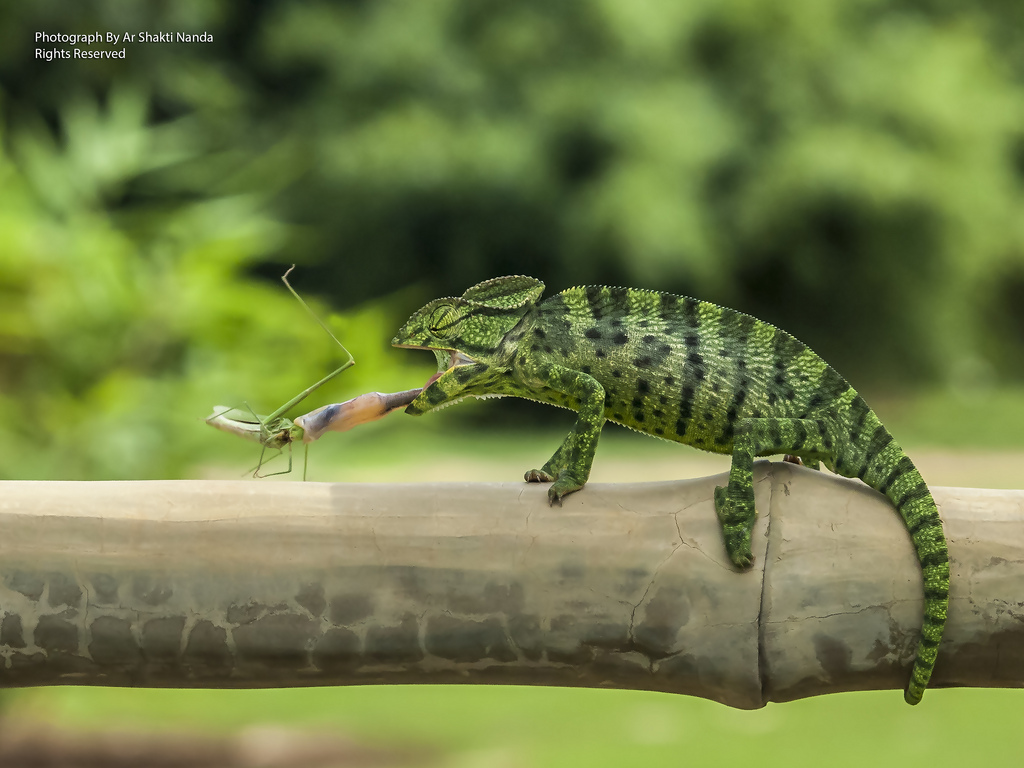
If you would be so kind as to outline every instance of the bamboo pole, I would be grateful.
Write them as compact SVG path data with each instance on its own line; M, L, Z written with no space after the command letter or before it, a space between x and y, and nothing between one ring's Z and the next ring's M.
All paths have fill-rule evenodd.
M419 484L397 485L181 481L113 482L0 482L0 686L72 684L193 687L258 687L387 683L495 683L632 688L691 694L743 709L835 691L904 687L921 620L921 578L908 535L888 501L862 484L788 464L757 463L754 490L760 515L754 538L755 566L740 573L727 560L711 500L725 476L661 483L593 485L549 508L544 486L520 484ZM949 540L953 573L948 626L932 686L1024 686L1024 492L934 488Z

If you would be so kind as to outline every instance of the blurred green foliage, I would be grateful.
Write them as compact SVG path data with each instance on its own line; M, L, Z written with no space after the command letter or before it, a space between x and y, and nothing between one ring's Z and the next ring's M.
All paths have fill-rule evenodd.
M181 475L220 438L195 427L216 401L269 411L332 368L338 351L272 279L298 261L296 285L345 309L335 325L360 362L325 397L417 383L386 343L403 314L434 295L456 294L480 279L516 271L541 277L555 290L583 282L621 283L695 295L743 309L796 333L859 385L946 382L962 388L1024 375L1024 54L1024 5L1009 0L968 6L943 0L759 0L496 2L397 0L134 3L41 1L0 6L0 438L7 447L0 471L3 477L160 477ZM213 44L127 44L127 60L52 61L34 58L36 32L135 32L212 32Z
M0 395L0 441L7 446L0 472L6 478L145 478L181 475L203 458L235 447L222 443L201 423L219 397L268 412L339 364L345 355L281 287L245 278L244 270L281 243L282 227L265 213L253 196L240 193L183 202L168 208L160 199L129 212L110 211L101 200L117 196L126 181L164 163L182 160L177 126L152 129L145 125L145 97L133 91L116 91L103 111L88 100L70 103L61 117L68 139L59 147L42 131L18 134L10 143L19 165L0 157ZM379 359L387 352L380 330L395 323L393 310L382 303L352 311L332 323L359 356L360 365L333 386L354 394L379 385L400 386L409 377L390 375Z

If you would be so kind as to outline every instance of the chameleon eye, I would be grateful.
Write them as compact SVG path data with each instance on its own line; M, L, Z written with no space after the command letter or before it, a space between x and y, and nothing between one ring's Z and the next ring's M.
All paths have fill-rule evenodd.
M456 334L461 319L451 305L437 307L430 315L428 322L428 326L431 333L439 338L450 338Z

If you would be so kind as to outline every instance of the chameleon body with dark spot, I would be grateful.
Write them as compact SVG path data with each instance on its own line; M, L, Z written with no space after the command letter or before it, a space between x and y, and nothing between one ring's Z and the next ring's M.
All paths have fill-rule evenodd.
M936 505L918 470L858 393L813 351L789 334L743 313L687 297L622 287L586 286L569 289L541 301L544 284L526 276L510 276L479 283L457 298L436 299L415 313L392 340L395 346L433 350L440 370L405 410L413 416L441 408L468 396L517 396L569 408L579 413L573 428L544 466L525 473L529 482L552 482L548 494L552 503L583 487L588 478L602 426L607 419L654 436L733 456L728 485L715 490L715 504L730 559L740 567L752 564L751 537L755 516L751 466L755 457L789 453L816 469L820 463L840 475L859 478L891 500L909 530L924 575L925 619L905 700L917 704L931 676L948 610L949 564L946 543Z

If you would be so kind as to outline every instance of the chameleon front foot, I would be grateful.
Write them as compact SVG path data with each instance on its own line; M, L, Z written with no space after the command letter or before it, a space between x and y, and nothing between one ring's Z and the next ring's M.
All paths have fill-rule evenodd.
M525 473L524 478L526 482L537 483L547 483L552 482L556 479L552 475L542 469L531 469Z
M552 506L556 505L561 506L561 498L582 488L584 484L570 477L563 475L556 478L551 473L544 469L534 469L525 473L525 482L548 482L553 483L548 491L549 502Z
M753 564L754 559L751 549L751 533L755 516L753 501L737 501L729 495L726 487L716 487L714 496L717 515L722 526L727 553L731 561L740 568L747 569Z
M563 478L556 480L548 490L549 503L552 507L556 505L561 506L561 501L564 496L579 490L583 487L583 483L579 483Z

